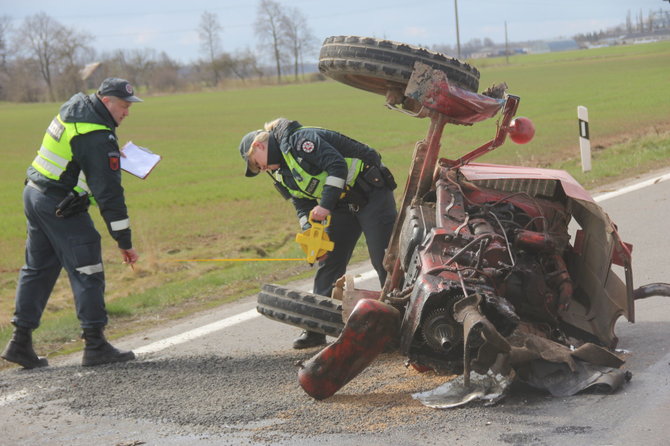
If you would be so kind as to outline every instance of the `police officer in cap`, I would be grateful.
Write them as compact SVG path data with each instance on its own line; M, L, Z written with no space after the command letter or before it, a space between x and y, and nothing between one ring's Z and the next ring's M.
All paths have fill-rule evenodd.
M134 352L118 350L107 341L102 331L108 322L104 299L105 282L101 250L101 239L88 212L89 203L96 203L109 232L118 245L123 262L132 265L137 261L138 255L132 245L130 224L121 181L120 152L115 130L128 115L131 104L143 101L136 96L130 83L124 79L106 78L94 94L77 93L61 106L59 113L49 124L37 154L27 171L26 185L23 192L24 211L27 218L27 238L24 265L20 272L15 301L15 310L12 323L15 327L12 338L0 356L27 369L49 365L46 358L37 356L32 346L32 331L39 326L41 317L61 269L67 270L85 343L82 365L87 366L131 360L135 358Z
M387 274L383 266L383 258L392 233L397 214L392 190L396 187L392 175L381 162L381 156L372 148L335 131L313 127L304 127L298 122L280 118L265 124L263 130L252 131L243 137L239 147L240 153L246 164L246 177L252 177L263 171L268 171L280 190L285 192L285 198L290 198L296 209L302 230L308 229L310 214L313 221L323 221L330 214L331 224L326 230L334 244L334 250L321 259L314 281L313 293L330 297L335 281L344 274L360 235L365 234L370 259L382 286ZM312 347L327 343L324 334L304 330L292 345L297 349Z

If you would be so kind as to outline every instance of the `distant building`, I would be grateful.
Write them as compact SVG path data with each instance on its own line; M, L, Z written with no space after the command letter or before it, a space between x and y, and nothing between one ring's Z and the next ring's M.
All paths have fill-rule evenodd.
M551 52L575 50L580 49L579 43L573 39L569 39L565 40L545 41L537 41L529 43L525 48L527 53L538 54Z
M551 52L576 50L580 48L577 42L573 39L567 39L569 40L552 41L546 42Z

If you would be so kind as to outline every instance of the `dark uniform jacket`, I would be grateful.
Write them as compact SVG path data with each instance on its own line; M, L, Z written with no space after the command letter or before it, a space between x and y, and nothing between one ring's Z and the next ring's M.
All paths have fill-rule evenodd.
M313 127L304 127L297 121L281 120L279 124L270 132L277 142L281 151L285 153L289 151L305 171L312 175L317 175L325 170L329 176L341 178L346 180L348 172L345 157L361 159L365 164L379 166L381 162L380 154L367 145L334 131L326 129ZM331 211L335 208L344 189L330 185L325 185L318 204ZM292 201L297 210L299 218L305 217L317 203L313 200L293 197ZM279 172L288 188L298 189L293 180L293 176L282 156Z
M116 123L105 106L95 94L88 96L82 93L77 93L61 106L60 113L61 119L66 122L89 122L107 126L111 131L101 130L75 136L71 141L73 157L58 181L46 177L30 166L27 172L28 178L41 187L47 190L54 188L70 192L76 184L80 171L84 173L88 185L111 235L117 242L119 249L132 249L130 228L115 231L111 229L110 223L129 219L124 196L124 190L121 184L120 151L115 133Z

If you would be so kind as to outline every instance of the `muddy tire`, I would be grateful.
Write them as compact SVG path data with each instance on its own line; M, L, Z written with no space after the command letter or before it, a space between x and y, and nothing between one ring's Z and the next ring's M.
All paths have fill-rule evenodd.
M399 94L404 96L404 92L412 72L415 62L419 61L445 73L452 84L468 91L477 92L480 74L477 69L456 59L426 49L392 41L372 38L352 36L335 36L326 38L321 48L318 67L321 73L347 85L386 96L391 92L395 96Z
M342 319L342 309L341 302L319 295L287 288L273 284L265 284L257 297L257 312L273 320L291 325L307 330L324 334L335 337L339 336L344 326Z

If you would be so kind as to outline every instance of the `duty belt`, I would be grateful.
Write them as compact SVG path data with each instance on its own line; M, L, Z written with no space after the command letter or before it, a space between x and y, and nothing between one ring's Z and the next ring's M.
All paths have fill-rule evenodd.
M64 199L68 195L68 191L60 188L55 187L41 186L29 179L25 180L25 185L31 187L45 195L60 201Z

